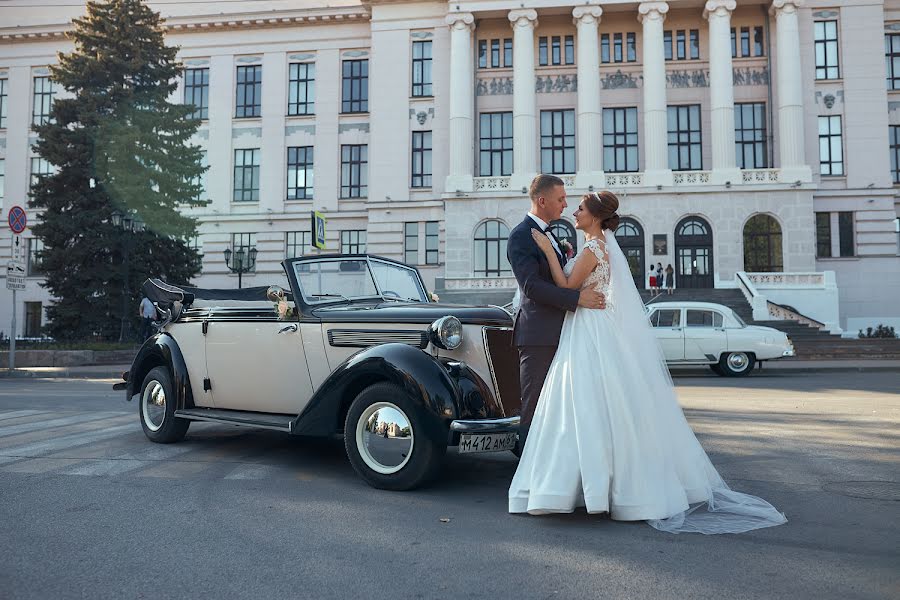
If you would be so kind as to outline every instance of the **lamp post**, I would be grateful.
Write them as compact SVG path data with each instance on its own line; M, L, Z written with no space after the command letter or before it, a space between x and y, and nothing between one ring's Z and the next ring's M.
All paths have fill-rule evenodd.
M231 248L225 248L224 254L226 265L230 270L238 275L239 289L242 287L242 274L252 270L255 266L257 254L257 249L254 247L246 251L243 246L238 246L237 251L232 252Z
M111 213L111 221L113 226L121 229L126 232L125 239L123 245L123 264L124 272L122 292L122 308L119 340L120 344L124 341L127 322L129 279L129 269L130 263L129 258L131 247L133 233L144 231L144 224L138 216L116 210Z

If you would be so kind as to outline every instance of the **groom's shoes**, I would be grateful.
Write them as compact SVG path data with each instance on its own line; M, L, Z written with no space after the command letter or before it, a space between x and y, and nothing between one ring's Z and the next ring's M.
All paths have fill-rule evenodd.
M520 428L518 435L517 443L512 451L517 457L521 457L525 444L528 434L528 428Z

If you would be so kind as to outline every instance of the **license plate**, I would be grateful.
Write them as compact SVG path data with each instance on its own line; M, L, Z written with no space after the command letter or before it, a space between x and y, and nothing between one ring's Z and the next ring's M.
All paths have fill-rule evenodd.
M461 434L458 449L458 453L492 452L512 450L516 446L517 435L514 431L510 433L484 434Z

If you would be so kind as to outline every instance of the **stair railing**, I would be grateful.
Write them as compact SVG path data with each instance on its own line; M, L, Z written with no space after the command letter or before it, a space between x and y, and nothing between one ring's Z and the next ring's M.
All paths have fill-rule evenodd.
M769 320L770 316L769 307L769 303L766 297L760 293L744 271L738 271L735 278L739 288L744 295L751 307L753 320L756 321Z

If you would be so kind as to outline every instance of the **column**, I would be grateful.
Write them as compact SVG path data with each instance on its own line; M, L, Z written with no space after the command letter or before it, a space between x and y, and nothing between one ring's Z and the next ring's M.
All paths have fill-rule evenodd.
M599 44L598 27L602 13L602 8L598 6L579 6L573 9L573 21L577 29L577 78L578 82L577 95L577 170L575 188L586 189L591 185L600 190L604 185L602 155L602 124L601 89L599 67Z
M644 2L639 5L639 13L638 20L643 24L643 112L645 165L644 166L644 184L649 186L672 185L672 174L668 164L667 131L666 74L663 40L663 24L669 8L667 2Z
M537 148L538 144L535 75L534 29L537 25L537 12L533 9L511 10L508 15L513 31L513 60L514 64L513 81L513 170L509 188L514 190L529 186L540 167L537 160Z
M733 79L730 33L730 17L736 5L735 0L710 0L705 4L704 17L709 21L709 48L712 169L712 183L722 185L727 183L736 184L742 182L742 175L736 165L735 148Z
M787 183L798 181L811 181L811 169L806 162L804 148L805 140L803 123L804 119L802 77L801 73L798 13L798 9L802 4L802 0L775 0L770 10L775 15L776 27L776 67L777 76L776 89L778 104L778 133L780 165L780 180Z
M473 174L474 164L474 64L472 33L474 27L474 17L470 12L449 13L445 19L451 30L450 51L449 154L449 174L446 179L445 192L452 195L457 191L469 192L474 190Z

